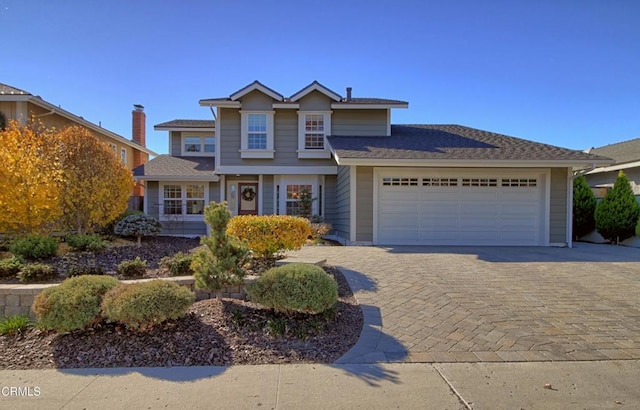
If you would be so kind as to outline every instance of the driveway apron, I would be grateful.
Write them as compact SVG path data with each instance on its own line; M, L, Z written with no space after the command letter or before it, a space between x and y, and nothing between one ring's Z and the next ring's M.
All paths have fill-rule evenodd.
M640 359L640 249L580 243L573 248L501 247L306 247L292 256L306 258L327 258L327 264L337 266L345 274L365 315L365 324L359 342L337 362L344 363L409 362L496 362Z

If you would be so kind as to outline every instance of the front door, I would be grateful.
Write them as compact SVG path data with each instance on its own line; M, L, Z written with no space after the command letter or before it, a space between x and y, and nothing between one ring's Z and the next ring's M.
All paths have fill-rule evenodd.
M258 215L258 183L239 183L238 214L241 215Z

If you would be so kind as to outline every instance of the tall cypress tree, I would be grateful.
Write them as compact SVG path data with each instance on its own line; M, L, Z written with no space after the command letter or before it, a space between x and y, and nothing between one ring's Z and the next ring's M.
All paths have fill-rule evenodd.
M595 217L596 227L597 231L606 239L616 243L635 235L635 229L640 213L640 206L636 199L629 182L622 170L621 170L613 187L596 207Z
M573 184L573 236L577 239L582 236L586 235L594 230L595 226L595 213L597 202L595 195L587 183L585 176L582 175L574 179Z

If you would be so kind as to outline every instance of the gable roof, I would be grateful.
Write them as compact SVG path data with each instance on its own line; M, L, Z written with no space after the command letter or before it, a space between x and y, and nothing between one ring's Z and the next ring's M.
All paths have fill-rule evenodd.
M215 120L204 120L182 119L177 119L175 120L169 121L154 125L154 130L171 130L182 129L205 130L211 130L215 129Z
M314 91L318 91L335 101L339 101L343 98L341 96L318 82L314 80L313 82L292 95L289 99L290 101L295 102L305 96Z
M134 179L139 180L201 180L216 181L220 178L215 173L214 157L181 157L162 154L144 164L137 167L133 170Z
M229 96L231 100L237 100L243 96L251 92L256 90L261 92L267 95L276 100L281 101L284 99L284 96L280 94L256 80L255 81L242 88Z
M617 164L640 161L640 138L607 145L602 147L593 148L587 151L593 154L605 156L614 159Z
M31 95L31 93L2 83L0 83L0 95Z
M25 101L41 107L51 112L59 115L98 133L107 136L133 148L153 156L157 156L157 153L143 146L132 140L128 139L101 126L95 124L60 107L52 104L43 99L39 96L35 96L29 92L4 84L0 83L0 101Z
M391 136L372 137L368 136L329 136L328 143L339 165L360 164L382 165L387 163L433 165L448 163L463 163L475 166L495 166L497 162L507 163L511 166L518 165L527 166L544 164L569 166L588 163L607 163L611 162L608 158L550 145L458 125L391 125Z

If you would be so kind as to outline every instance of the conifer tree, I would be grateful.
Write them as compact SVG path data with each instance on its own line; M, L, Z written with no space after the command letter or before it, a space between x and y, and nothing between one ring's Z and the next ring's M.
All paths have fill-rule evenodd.
M574 179L573 186L573 236L577 239L593 231L595 227L595 213L597 202L594 193L588 185L585 176L582 175Z
M622 170L621 170L613 187L596 207L595 217L596 227L597 231L606 239L614 243L618 243L634 235L636 226L640 213L640 206L636 199L629 182Z
M207 247L195 253L191 266L194 273L196 288L216 291L216 297L220 297L220 291L224 286L240 283L244 276L243 266L247 261L249 252L246 246L235 237L226 233L227 225L231 217L226 202L219 203L211 202L204 208L204 218L210 229L210 236L202 238L201 243Z

